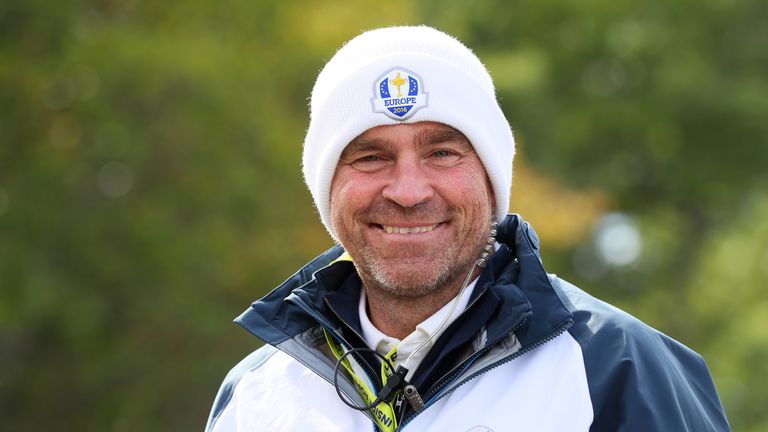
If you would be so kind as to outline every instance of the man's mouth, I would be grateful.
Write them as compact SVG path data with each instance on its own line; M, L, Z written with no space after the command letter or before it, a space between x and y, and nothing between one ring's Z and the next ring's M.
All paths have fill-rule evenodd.
M433 225L415 226L406 227L400 226L380 225L383 230L388 234L412 234L429 232L435 229L439 224L431 224Z

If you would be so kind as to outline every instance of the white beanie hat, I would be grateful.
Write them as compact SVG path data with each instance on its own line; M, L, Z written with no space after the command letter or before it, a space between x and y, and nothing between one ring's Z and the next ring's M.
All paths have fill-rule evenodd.
M310 108L310 124L305 140L302 160L304 177L326 229L337 240L330 216L330 188L341 152L353 139L375 126L432 121L448 125L462 132L473 146L485 168L495 195L497 221L503 220L508 210L515 145L510 127L497 102L491 77L474 53L455 38L428 26L383 28L366 32L351 40L339 50L320 72L312 92Z

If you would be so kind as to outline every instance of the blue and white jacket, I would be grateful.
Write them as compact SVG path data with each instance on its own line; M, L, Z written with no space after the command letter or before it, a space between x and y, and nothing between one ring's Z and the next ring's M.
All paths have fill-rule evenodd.
M478 280L467 308L438 339L411 378L427 405L417 413L406 404L397 421L399 431L502 431L683 432L726 431L731 430L704 360L695 352L622 311L592 297L571 284L545 272L540 260L536 233L518 216L510 216L500 225L498 239L502 245ZM377 431L372 412L354 411L341 401L332 383L336 359L329 350L323 328L345 347L363 346L357 309L361 284L351 263L336 260L344 251L338 246L321 255L243 313L236 321L268 344L244 359L228 374L216 398L206 429L210 432L277 431ZM339 390L349 399L365 405L347 375L339 375ZM374 374L369 378L375 386L381 386Z

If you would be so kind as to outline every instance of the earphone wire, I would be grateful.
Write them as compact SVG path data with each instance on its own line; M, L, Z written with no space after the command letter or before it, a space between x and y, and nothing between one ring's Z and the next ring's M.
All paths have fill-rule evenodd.
M401 365L407 365L414 356L423 349L434 339L440 335L450 319L453 315L459 302L470 283L472 276L477 268L486 268L490 255L494 249L495 239L497 232L497 222L492 219L490 234L482 253L479 259L474 262L469 270L457 295L453 300L450 309L441 322L437 329L412 352ZM362 411L373 409L384 401L379 393L375 395L374 401L364 406L357 406L342 395L338 382L338 376L342 365L347 357L353 358L352 354L363 351L369 351L386 362L390 371L395 372L395 367L387 357L370 348L351 348L338 357L334 369L333 384L339 397L343 403L356 410ZM408 370L400 366L403 369L401 377L403 379L402 386L409 386L407 379ZM420 397L414 386L410 385L415 396L420 401ZM413 406L412 395L408 400ZM417 411L421 408L413 407ZM326 332L326 338L330 337ZM347 371L354 374L351 370Z
M483 268L487 266L490 255L494 247L497 230L497 222L492 218L490 234L479 259L475 261L466 276L457 296L453 299L451 308L445 316L436 330L411 353L402 364L407 365L413 357L433 340L441 334L444 328L452 316L466 289L469 285L473 274L478 267Z

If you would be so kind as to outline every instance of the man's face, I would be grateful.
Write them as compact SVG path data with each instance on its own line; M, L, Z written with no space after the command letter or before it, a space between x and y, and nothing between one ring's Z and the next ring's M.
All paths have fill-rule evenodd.
M350 254L363 281L368 288L372 284L388 293L399 297L414 298L429 294L443 287L460 283L479 256L488 237L494 206L494 197L483 165L466 137L455 129L440 123L423 122L372 128L353 140L344 151L337 166L331 188L331 217L333 226L342 245Z

